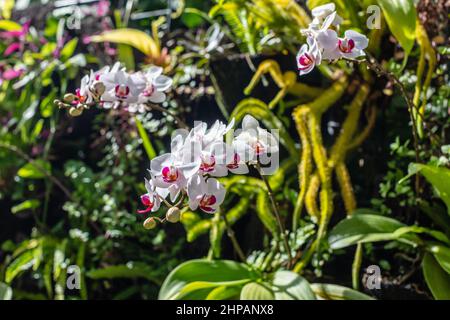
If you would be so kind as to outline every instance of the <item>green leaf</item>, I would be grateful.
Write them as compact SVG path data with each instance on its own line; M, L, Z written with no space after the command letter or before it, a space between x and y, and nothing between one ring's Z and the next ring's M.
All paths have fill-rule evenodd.
M396 237L400 237L406 234L411 233L421 234L422 233L427 234L433 237L437 240L438 240L447 244L450 244L450 241L445 234L437 230L435 230L427 228L414 225L415 226L410 226L404 227L397 229L394 233Z
M6 284L2 282L0 282L0 300L11 300L12 298L12 291L11 287L10 287Z
M240 287L252 280L248 279L241 279L243 280L227 281L218 282L198 281L192 282L183 287L177 295L177 299L182 299L186 297L192 293L196 294L196 291L208 289L213 290L219 287Z
M35 250L28 250L23 253L10 263L6 269L5 276L5 280L7 284L11 283L17 275L24 271L28 270L32 267L33 267L35 259L35 255L34 254Z
M407 177L408 177L417 173L421 173L434 188L439 197L443 200L447 207L449 215L450 213L450 169L442 167L436 167L434 166L415 163L411 163L408 169L409 173Z
M429 288L432 293L434 298L438 300L450 300L450 275L443 270L432 254L426 252L422 264L423 271L425 279Z
M60 60L65 61L71 57L74 53L76 49L78 42L78 38L73 38L65 44L60 53Z
M45 161L41 159L37 159L33 161L26 164L21 168L19 170L17 174L21 177L23 178L30 179L41 179L46 177L46 176L45 172L50 173L51 171L51 164L47 161Z
M233 287L225 286L220 286L214 289L207 295L206 300L217 300L236 299L239 295L240 290L241 292L241 287L231 286Z
M19 24L13 21L9 20L0 20L0 29L8 31L18 31L22 29L22 26Z
M392 33L404 49L406 56L410 53L415 41L416 17L417 15L413 0L376 0L382 9L388 25Z
M316 300L316 297L309 284L307 280L300 276L296 273L289 271L280 270L275 273L272 284L272 289L274 293L276 300Z
M312 289L319 299L332 300L374 300L374 298L355 290L342 286L331 284L315 283L317 284L311 284Z
M439 264L446 272L450 274L450 248L439 245L432 245L427 247L428 251L431 252Z
M240 300L274 300L275 298L274 294L270 288L270 285L266 283L262 283L253 282L246 284L242 289L242 290L240 294Z
M22 211L27 210L34 209L40 206L40 201L35 199L31 199L33 200L27 200L17 205L12 207L11 210L12 213L15 214Z
M94 279L105 279L128 278L143 278L158 284L161 282L154 275L154 269L147 265L148 264L134 262L130 262L125 265L119 265L109 266L104 268L98 269L93 269L87 272L87 277Z
M339 222L330 233L328 240L331 248L338 249L359 243L382 241L398 240L399 236L394 233L397 229L407 226L398 221L384 216L369 214L356 214ZM417 237L406 235L405 237L412 241L418 241Z
M249 270L245 265L234 261L224 260L211 261L200 259L188 261L180 265L171 272L165 280L160 290L158 298L163 300L183 298L184 299L205 299L211 291L212 287L203 288L190 294L184 294L180 297L180 292L188 285L193 282L207 282L219 284L220 287L222 282L239 281L250 279L255 279L257 275L256 272Z
M99 35L92 36L91 39L92 42L110 42L124 44L131 46L135 48L143 53L148 56L158 57L160 54L158 46L154 39L149 35L142 31L134 29L125 28L117 29L106 31Z

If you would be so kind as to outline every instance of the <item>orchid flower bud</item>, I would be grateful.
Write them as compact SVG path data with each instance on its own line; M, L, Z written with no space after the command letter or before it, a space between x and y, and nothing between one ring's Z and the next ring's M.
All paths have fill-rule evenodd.
M152 217L149 218L148 218L144 221L143 225L145 229L149 230L155 228L157 224L156 220Z
M167 221L171 222L172 223L176 223L180 221L181 213L179 208L177 207L172 207L167 211L166 216Z

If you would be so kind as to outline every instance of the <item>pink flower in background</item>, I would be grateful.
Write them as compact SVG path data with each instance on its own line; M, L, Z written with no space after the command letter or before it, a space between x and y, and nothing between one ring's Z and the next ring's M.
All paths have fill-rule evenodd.
M22 69L16 69L10 68L12 69L7 69L7 70L0 74L0 78L4 79L5 80L12 80L17 78L21 76L24 72L24 70Z
M102 17L107 15L109 11L110 7L110 1L104 0L100 0L97 5L96 8L96 14L98 17Z
M15 52L20 50L21 48L21 44L18 42L14 42L8 46L5 50L3 54L5 57L10 55Z

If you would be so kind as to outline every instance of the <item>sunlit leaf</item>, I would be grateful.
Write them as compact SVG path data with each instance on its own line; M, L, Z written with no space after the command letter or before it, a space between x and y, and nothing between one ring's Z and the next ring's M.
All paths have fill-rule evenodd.
M319 299L332 300L374 300L374 298L355 290L345 287L332 284L316 283L311 285L312 289Z
M382 9L388 25L392 33L399 42L408 56L415 42L416 16L417 16L413 0L376 0Z
M274 300L275 298L274 294L270 288L270 284L264 283L251 282L251 283L246 284L242 289L240 296L240 300Z
M21 168L19 170L17 174L21 177L23 178L32 179L41 179L45 177L46 177L46 173L50 173L51 169L51 164L47 161L45 161L41 159L37 159L33 161L26 164Z
M276 300L316 300L316 297L309 284L307 280L300 276L296 273L289 271L279 270L274 275L272 286L272 290L274 293Z
M27 200L17 205L12 207L11 210L12 213L15 214L22 211L27 210L34 209L40 206L40 201L35 199L31 199L33 200Z
M106 31L99 35L92 36L91 39L92 42L110 42L124 44L129 45L140 51L148 56L157 57L160 55L159 49L154 39L149 35L142 31L134 29L126 28L117 29Z

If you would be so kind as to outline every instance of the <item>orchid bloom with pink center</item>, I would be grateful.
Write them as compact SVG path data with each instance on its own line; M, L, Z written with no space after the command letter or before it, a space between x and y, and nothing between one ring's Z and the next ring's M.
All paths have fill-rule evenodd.
M208 178L207 180L203 177L199 175L194 175L189 181L187 188L187 193L189 197L189 206L191 210L195 210L198 208L207 213L212 213L216 212L224 200L226 192L225 188L217 179L213 178Z
M164 154L151 160L150 170L155 186L159 188L167 189L170 195L171 201L175 201L181 192L186 186L188 179L198 172L200 165L200 159L195 159L195 161L187 161L183 154L184 138L180 135L178 135L173 139L172 144L171 153Z
M318 41L320 46L324 48L323 59L334 60L341 58L354 59L365 55L364 50L368 45L368 38L365 36L355 31L351 30L346 30L344 38L339 38L337 34L334 30L329 30L323 33L318 36Z
M105 84L105 91L101 98L103 103L103 107L107 109L112 108L116 108L122 105L127 105L131 103L135 103L138 101L139 95L145 88L145 82L142 77L136 74L129 74L122 70L118 70L100 76L100 80Z
M312 37L308 37L307 42L309 43L303 45L297 55L297 64L300 75L308 74L313 70L316 65L320 65L322 59L320 50L319 50L315 41Z
M260 159L264 156L269 154L273 154L279 152L279 145L278 141L275 136L268 132L267 130L260 127L258 122L255 118L250 115L246 115L242 122L242 130L235 139L237 142L245 146L244 149L247 158L247 162L255 162ZM242 150L242 146L239 148Z
M163 70L161 67L153 66L148 68L146 72L140 73L139 74L145 82L145 88L139 96L137 103L130 104L127 109L131 112L146 112L145 104L149 102L154 103L161 103L166 100L166 96L165 91L169 90L173 82L171 78L161 74Z
M141 214L149 212L154 212L160 209L161 199L163 199L167 196L167 192L163 189L155 187L153 180L149 180L145 179L145 186L148 192L140 197L141 201L145 208L145 209L136 211Z
M355 59L366 54L364 51L368 45L368 38L365 36L353 30L347 30L343 38L338 37L339 28L343 20L335 11L336 7L334 3L330 3L312 9L313 20L307 29L302 29L301 33L307 36L308 45L303 45L300 50L297 56L297 62L300 75L308 73L313 69L315 65L320 65L322 60L334 61L342 58L349 59ZM318 59L313 56L314 51Z

